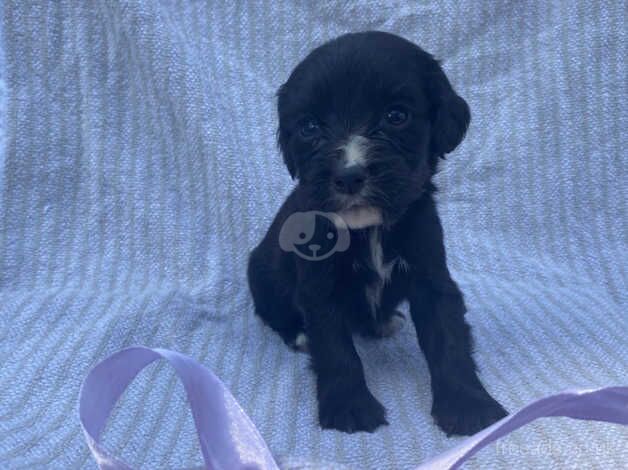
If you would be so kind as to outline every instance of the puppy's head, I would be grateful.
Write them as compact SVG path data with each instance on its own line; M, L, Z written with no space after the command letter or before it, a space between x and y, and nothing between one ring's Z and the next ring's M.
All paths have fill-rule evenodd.
M294 70L278 93L279 128L278 139L285 163L292 177L298 178L313 204L326 211L374 210L381 214L383 220L394 221L423 191L435 170L438 158L454 150L463 138L470 119L469 109L465 101L455 93L437 61L430 55L412 43L395 35L381 32L365 32L344 35L312 51Z

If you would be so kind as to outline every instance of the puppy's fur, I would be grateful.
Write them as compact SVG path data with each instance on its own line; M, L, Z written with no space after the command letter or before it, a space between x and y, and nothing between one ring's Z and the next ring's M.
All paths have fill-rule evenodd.
M471 117L467 103L456 94L435 58L413 44L389 33L367 32L341 36L312 51L296 68L278 92L279 143L287 169L299 182L279 211L266 236L250 256L248 275L257 314L293 348L308 348L316 378L320 426L348 432L371 431L387 423L384 408L367 388L361 362L352 342L352 332L377 337L392 333L401 323L397 305L407 298L418 339L430 369L433 397L432 416L447 434L472 434L506 415L505 410L490 396L477 377L462 294L448 272L443 242L443 233L433 198L432 178L440 158L455 149L463 138ZM350 247L322 260L312 261L280 248L279 235L284 221L294 213L325 210L342 216L350 230ZM321 224L332 222L319 217Z

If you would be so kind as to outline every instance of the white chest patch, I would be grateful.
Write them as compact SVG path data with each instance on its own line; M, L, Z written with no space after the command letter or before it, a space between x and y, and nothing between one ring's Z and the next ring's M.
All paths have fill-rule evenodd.
M372 312L374 314L379 306L381 299L381 295L385 284L389 282L395 265L399 262L404 262L401 258L397 258L387 263L384 262L384 255L381 240L381 230L378 228L374 228L369 231L369 253L372 266L377 275L378 279L366 287L366 296Z

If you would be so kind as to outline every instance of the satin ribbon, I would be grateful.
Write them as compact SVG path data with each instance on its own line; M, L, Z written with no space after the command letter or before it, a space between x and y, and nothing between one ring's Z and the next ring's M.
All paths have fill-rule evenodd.
M101 446L99 439L110 413L123 392L140 371L161 357L170 363L184 386L195 424L206 469L215 470L260 469L277 470L277 466L261 435L223 383L205 367L189 357L174 351L141 347L132 347L116 352L91 369L82 386L79 401L79 415L87 443L99 467L104 470L131 470L130 466L112 456Z
M96 365L88 374L81 388L79 400L79 415L87 443L101 470L131 470L130 466L109 454L100 443L100 437L110 413L121 395L141 370L158 359L166 359L173 367L184 386L195 424L205 465L208 470L232 470L243 469L276 470L278 467L263 439L253 424L223 383L205 367L189 357L173 351L158 348L132 347L115 353ZM628 387L608 387L592 390L580 390L564 392L535 401L513 414L506 417L447 451L420 465L417 470L455 469L485 446L538 418L560 416L584 420L593 420L628 425Z
M419 466L416 470L425 470L456 469L480 450L494 441L539 418L546 417L567 417L584 420L602 421L619 424L628 425L628 387L608 387L591 390L579 390L569 391L546 397L533 402L515 413L508 416L470 437L458 445Z

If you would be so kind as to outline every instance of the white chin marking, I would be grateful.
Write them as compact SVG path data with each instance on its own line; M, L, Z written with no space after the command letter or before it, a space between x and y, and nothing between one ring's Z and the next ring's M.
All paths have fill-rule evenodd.
M383 223L382 215L380 209L372 207L353 207L340 212L338 214L344 221L349 229L362 229L368 227L380 225Z
M365 137L358 135L351 135L345 144L339 148L343 151L344 165L345 167L349 167L357 165L365 165L366 161L366 155L369 141Z

